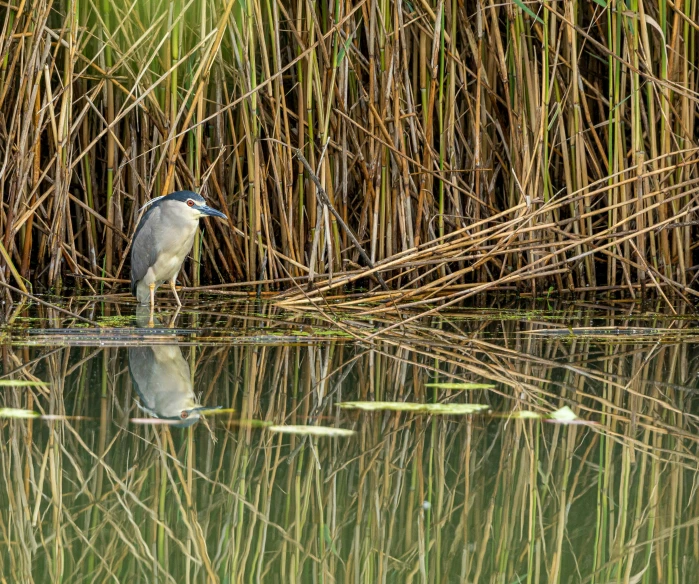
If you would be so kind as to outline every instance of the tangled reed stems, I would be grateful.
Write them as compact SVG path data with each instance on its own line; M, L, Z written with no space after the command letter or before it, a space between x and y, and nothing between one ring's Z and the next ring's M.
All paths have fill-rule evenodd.
M231 217L228 224L208 223L180 279L189 286L262 280L268 289L288 288L285 303L314 302L318 294L356 283L370 287L386 280L394 302L440 303L484 289L514 287L531 291L622 290L637 298L651 288L689 298L696 295L697 167L698 47L697 0L549 1L364 0L355 3L176 0L142 3L83 0L10 0L0 8L3 25L0 31L0 278L19 287L105 289L127 279L129 240L142 205L152 197L180 188L200 191ZM303 294L292 282L316 285L317 291ZM313 170L309 173L294 154L297 148Z

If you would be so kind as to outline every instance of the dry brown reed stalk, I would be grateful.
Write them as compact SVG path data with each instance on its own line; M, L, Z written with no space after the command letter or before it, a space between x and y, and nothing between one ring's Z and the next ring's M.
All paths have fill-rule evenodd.
M369 348L334 341L272 346L199 346L191 362L197 391L202 391L207 404L236 408L236 415L210 419L217 443L203 426L182 430L127 423L129 418L142 417L129 374L126 349L3 345L3 368L16 380L45 380L51 388L3 388L0 405L62 415L62 420L0 420L0 529L6 542L0 554L1 573L10 581L165 581L247 581L429 582L438 580L491 581L531 574L531 582L697 580L699 561L693 539L699 511L694 493L699 465L696 436L699 418L694 408L698 362L685 324L658 299L654 323L611 306L530 306L527 311L487 306L471 313L447 314L407 326L401 336L388 332ZM343 400L369 399L485 403L503 415L523 411L547 412L566 404L595 426L557 425L535 420L414 416L394 413L350 413L335 406ZM296 319L267 305L259 309L232 303L222 328L253 332L264 326L324 325L322 319ZM354 438L337 440L286 437L244 424L244 419L353 428ZM495 389L462 391L426 386L427 382L490 381ZM41 307L34 314L42 327L61 326L61 315ZM614 330L636 331L636 336L609 335ZM202 327L221 317L201 315ZM573 333L555 335L569 324Z
M643 297L651 293L696 297L698 51L698 1L652 0L582 2L400 1L258 3L181 0L165 3L11 0L2 9L0 36L0 279L21 288L68 290L87 285L94 294L128 277L128 241L142 204L157 194L184 188L202 191L230 217L228 225L208 223L181 278L184 285L264 281L264 290L288 288L284 302L313 304L321 293L372 284L370 276L401 292L386 309L420 300L430 306L465 298L464 286L490 290L513 286L528 293L605 290ZM306 298L289 284L288 277L306 277L319 288ZM295 147L314 171L312 177L294 157Z

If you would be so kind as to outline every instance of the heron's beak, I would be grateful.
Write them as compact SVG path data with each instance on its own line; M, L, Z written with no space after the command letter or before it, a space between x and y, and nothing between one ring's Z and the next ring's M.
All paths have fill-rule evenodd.
M223 219L227 219L227 216L219 211L212 208L206 205L203 205L197 208L203 215L205 215L222 218Z
M217 410L222 408L221 404L218 406L211 407L207 406L197 406L191 409L190 412L198 412L205 413L208 411L212 411Z

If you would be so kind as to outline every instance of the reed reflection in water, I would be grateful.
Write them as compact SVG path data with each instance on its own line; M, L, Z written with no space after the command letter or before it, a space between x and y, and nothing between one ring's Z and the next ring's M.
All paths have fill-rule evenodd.
M489 322L480 319L424 323L419 337L391 337L371 346L342 341L236 345L163 342L128 347L3 345L3 372L14 379L45 380L49 387L3 387L0 406L32 409L64 419L0 421L0 530L3 540L0 571L6 582L495 582L699 582L699 481L696 424L697 350L687 335L634 338L605 336L536 334L542 324L516 318ZM339 409L336 404L350 399L490 404L493 414L473 416L425 416L386 412L360 413ZM272 433L258 422L336 426L357 431L351 438L305 437ZM504 417L518 410L549 412L565 405L596 425L561 424ZM441 381L491 381L494 390L457 391L426 385ZM187 410L187 428L131 422L145 416L142 407L161 418L179 418ZM223 412L197 423L198 404L224 407ZM620 322L581 319L575 325L620 326Z

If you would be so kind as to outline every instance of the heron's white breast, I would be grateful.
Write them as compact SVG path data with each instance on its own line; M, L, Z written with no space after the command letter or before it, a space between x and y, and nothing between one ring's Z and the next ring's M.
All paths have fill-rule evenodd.
M161 205L161 227L158 239L158 245L159 251L156 262L152 267L156 280L162 282L168 281L178 273L186 257L191 251L195 235L199 225L199 220L187 213L183 214L173 203Z

